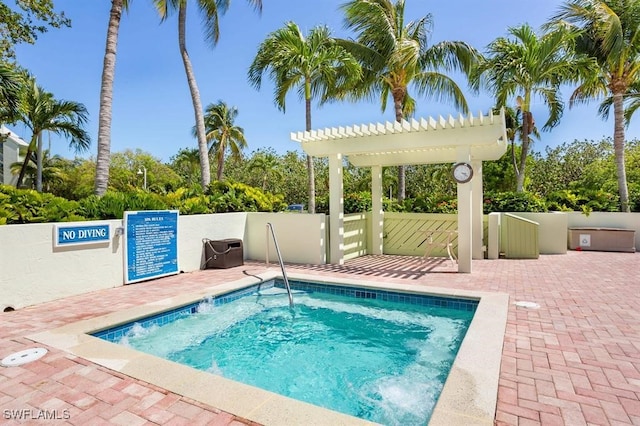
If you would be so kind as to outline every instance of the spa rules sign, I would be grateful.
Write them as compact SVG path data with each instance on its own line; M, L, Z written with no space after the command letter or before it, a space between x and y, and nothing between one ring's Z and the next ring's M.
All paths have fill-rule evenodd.
M125 212L123 221L125 234L124 252L126 267L124 280L126 284L174 274L178 273L177 244L178 211L162 210L164 211L141 211Z

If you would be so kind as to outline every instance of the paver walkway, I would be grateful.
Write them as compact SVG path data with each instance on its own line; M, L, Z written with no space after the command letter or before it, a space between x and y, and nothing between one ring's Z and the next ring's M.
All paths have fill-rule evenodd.
M473 261L473 274L456 274L449 261L395 256L368 256L350 261L343 266L328 265L312 266L290 265L290 269L305 273L379 281L509 293L510 303L502 359L496 417L496 425L640 425L640 254L585 252L570 252L566 255L543 256L538 260L495 260ZM50 352L40 360L17 367L0 367L0 424L10 424L141 425L148 424L177 425L240 425L253 423L149 384L122 375L61 351L49 348ZM32 333L195 290L202 286L226 282L264 271L265 265L256 262L232 269L199 271L128 286L89 293L0 314L0 359L19 350L40 346L24 337ZM515 301L528 301L540 304L538 310L515 306ZM38 416L58 416L54 419L23 419Z

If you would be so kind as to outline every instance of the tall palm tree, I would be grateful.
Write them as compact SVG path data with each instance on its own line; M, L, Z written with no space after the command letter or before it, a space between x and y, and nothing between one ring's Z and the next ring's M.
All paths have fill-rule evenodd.
M191 62L186 47L186 21L188 0L153 0L162 20L166 20L171 11L178 10L178 37L179 47L191 95L194 110L196 134L200 156L201 172L201 184L204 189L209 185L211 178L203 110L199 92ZM215 46L219 38L219 13L223 14L227 11L231 0L198 0L197 4L202 13L206 40ZM262 0L246 0L261 12Z
M217 180L222 181L225 156L227 151L230 151L232 158L239 159L242 157L242 150L248 146L244 134L244 129L234 124L238 111L236 107L229 108L224 102L220 100L215 104L209 104L206 109L204 118L207 142L211 142L209 151L214 154L217 162Z
M366 72L361 89L354 94L358 97L370 98L379 93L381 98L382 110L386 109L388 96L392 99L396 121L401 121L415 111L416 100L409 94L409 88L415 89L417 94L431 97L438 101L452 102L456 108L467 111L467 103L459 86L445 72L459 71L468 74L479 55L473 47L461 41L444 41L428 47L428 40L431 30L433 16L429 14L411 22L405 22L405 0L398 0L394 3L389 0L351 0L342 7L344 11L346 26L357 34L355 41L343 40L339 42L360 59ZM398 199L402 201L405 197L405 166L398 166Z
M45 91L36 84L35 80L31 79L24 88L17 120L25 124L31 130L32 135L17 182L16 187L21 187L29 162L32 158L33 154L41 143L41 135L46 131L64 136L70 139L69 145L79 152L88 150L90 143L90 137L84 129L87 119L87 110L83 104L71 101L56 100L52 94ZM37 191L42 191L41 172L41 154L38 163Z
M324 26L318 26L311 29L306 38L295 22L287 22L285 26L269 34L259 47L256 56L249 69L248 76L249 80L258 90L261 86L263 73L268 72L275 85L274 100L279 109L285 112L286 96L291 88L297 87L300 98L304 99L306 131L310 131L312 126L311 117L311 100L318 97L321 104L338 97L361 78L361 69L356 59L336 43L330 34L330 30ZM312 156L307 155L308 187L308 213L315 213L315 176Z
M488 45L486 57L481 60L474 71L472 85L476 90L482 85L486 86L494 95L498 107L507 106L509 101L515 101L516 109L521 118L521 123L518 128L520 135L521 147L519 161L513 161L516 175L516 192L522 192L524 188L526 161L530 151L531 135L535 129L535 122L532 111L535 100L540 99L548 107L549 116L541 130L549 130L558 125L564 109L564 105L560 96L560 85L567 82L577 81L578 76L583 74L592 62L584 57L574 55L572 50L573 38L569 32L561 28L538 36L528 24L507 29L510 37L499 37Z
M560 6L558 13L551 20L551 24L566 27L578 31L579 37L575 48L578 52L587 54L597 60L597 68L589 77L584 79L571 95L571 104L587 102L592 99L611 97L614 111L614 132L613 139L621 208L622 212L630 212L625 163L625 112L624 97L640 78L640 2L627 0L569 0Z
M109 175L111 140L111 131L113 88L115 74L116 54L120 22L123 10L128 8L128 0L112 0L106 42L101 84L98 129L97 151L96 164L96 176L94 189L94 193L99 196L104 195L108 187Z

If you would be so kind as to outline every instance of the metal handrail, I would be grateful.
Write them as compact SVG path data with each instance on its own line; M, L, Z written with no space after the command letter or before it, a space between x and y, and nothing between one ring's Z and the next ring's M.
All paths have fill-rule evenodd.
M271 234L273 239L276 251L281 269L286 289L288 293L289 302L289 306L293 308L293 298L288 279L276 237L273 226L270 222L266 224L267 229L266 260L267 266L269 262L268 259L269 248L268 235L269 229L271 230Z

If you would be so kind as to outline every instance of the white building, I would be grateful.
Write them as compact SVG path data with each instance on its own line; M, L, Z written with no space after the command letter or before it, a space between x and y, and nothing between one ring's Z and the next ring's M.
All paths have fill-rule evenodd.
M28 143L23 140L16 134L3 125L0 128L0 184L6 184L15 186L18 176L12 174L10 168L12 163L21 162L24 160L24 156L28 147Z

